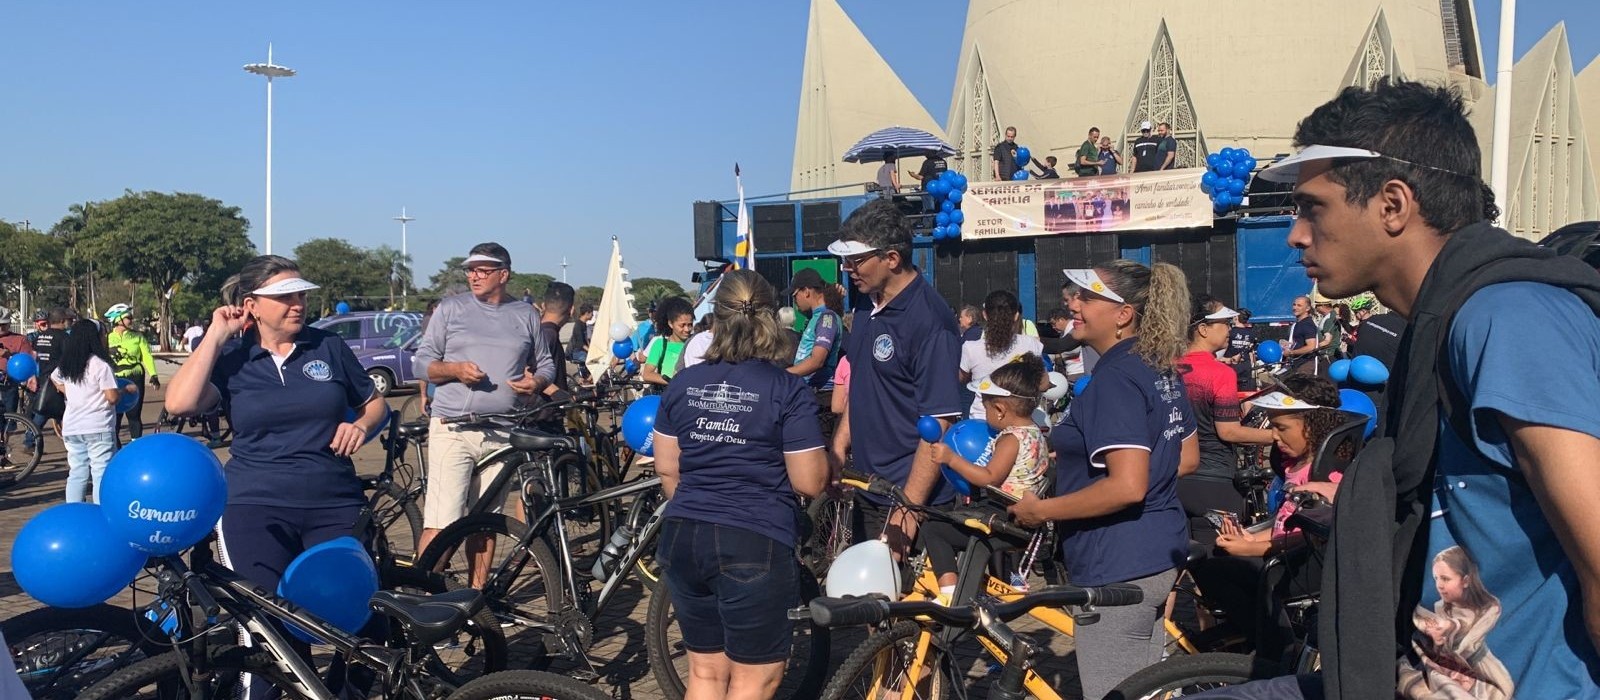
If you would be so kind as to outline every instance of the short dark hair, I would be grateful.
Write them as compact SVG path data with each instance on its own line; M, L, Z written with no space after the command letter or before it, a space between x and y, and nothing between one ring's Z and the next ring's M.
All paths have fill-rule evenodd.
M581 317L582 316L595 311L595 305L587 303L579 306L577 315Z
M48 313L47 322L52 324L65 323L72 319L74 316L73 312L66 308L58 306L50 309Z
M1484 218L1486 190L1481 178L1481 149L1459 92L1451 88L1383 77L1370 88L1349 86L1298 124L1293 142L1299 146L1321 145L1363 148L1389 156L1385 158L1342 159L1334 160L1328 177L1347 188L1346 202L1358 206L1375 195L1386 181L1399 180L1415 191L1423 221L1442 233L1450 233Z
M1050 155L1051 156L1046 156L1045 160L1049 165L1053 167L1057 164L1058 160L1056 156Z
M559 311L564 312L570 310L574 302L575 293L573 287L565 283L559 282L552 282L547 287L542 297L542 305L545 312Z
M474 246L469 252L469 256L474 255L484 255L496 258L504 262L505 267L511 268L511 257L506 249L500 244L493 242L485 242Z
M1089 131L1091 133L1099 133L1100 131L1099 127L1095 126L1097 127L1091 127Z
M1167 128L1170 129L1172 128L1171 124L1167 122L1163 121L1164 122L1159 122L1159 125Z
M1056 307L1050 311L1047 317L1047 321L1051 323L1059 320L1064 321L1071 321L1071 314L1068 309L1061 307Z
M840 240L860 242L883 252L894 251L899 253L903 266L909 268L912 263L912 228L910 222L889 199L881 198L869 202L856 209L841 226Z

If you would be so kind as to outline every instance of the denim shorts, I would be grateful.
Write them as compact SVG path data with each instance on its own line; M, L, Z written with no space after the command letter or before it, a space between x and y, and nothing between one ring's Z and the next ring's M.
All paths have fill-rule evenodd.
M795 625L787 619L787 611L799 605L799 572L793 549L763 535L736 527L671 517L664 521L658 540L657 560L672 600L686 649L698 653L725 653L731 661L746 664L761 664L788 660Z

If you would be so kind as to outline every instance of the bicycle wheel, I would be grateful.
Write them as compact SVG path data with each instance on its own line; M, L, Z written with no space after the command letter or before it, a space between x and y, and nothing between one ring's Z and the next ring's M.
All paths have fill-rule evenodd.
M610 696L589 685L564 676L537 671L504 671L471 681L448 696L447 700L608 700Z
M78 697L83 690L121 668L161 653L162 648L157 642L162 636L160 630L130 609L101 604L82 609L42 608L27 612L0 623L0 627L9 645L14 665L25 686L35 700L68 700Z
M369 484L366 496L372 507L370 528L374 546L381 555L386 555L402 565L409 564L415 560L422 529L422 515L414 496L394 482Z
M639 494L630 505L624 521L634 533L642 532L646 523L659 506L663 498L662 492L658 489ZM659 568L655 560L655 549L654 542L646 542L639 558L635 564L635 572L653 595L665 593L661 586Z
M414 422L427 416L422 412L422 395L420 392L409 397L402 402L400 407L396 412L396 417L402 424Z
M651 596L646 623L646 645L651 671L664 697L670 700L683 700L688 672L688 658L672 607L671 598L664 588ZM815 698L826 679L831 637L829 630L814 626L808 619L794 622L794 640L783 678L775 698ZM799 606L821 594L817 582L804 567L800 567L800 597L792 605Z
M913 621L902 621L883 631L872 634L846 658L820 697L826 700L864 699L883 700L894 698L910 697L926 700L947 697L950 678L944 669L944 652L929 638L920 669L910 678L918 646L928 633L927 629Z
M42 460L44 449L44 437L38 426L29 418L18 413L3 413L4 422L0 426L0 488L7 488L16 485L30 476Z
M291 698L300 696L288 689L287 677L276 668L269 653L262 650L225 645L208 647L202 671L196 668L197 659L191 657L189 651L172 651L149 658L121 669L85 690L79 697L83 700L107 700L146 699L177 700L191 698L227 698L240 696L244 691L243 674L264 677L275 686L285 689L284 695Z
M1224 653L1208 653L1189 656L1172 657L1135 673L1116 687L1109 697L1141 700L1180 697L1206 690L1240 684L1258 678L1270 677L1276 673L1256 674L1256 660L1248 655Z
M566 510L563 514L571 556L578 561L592 561L600 552L615 526L617 504L613 502ZM564 453L555 458L552 469L557 481L555 494L562 499L597 492L602 486L597 474L579 453ZM554 528L548 534L553 551L556 546Z
M557 624L557 614L564 609L563 573L558 561L541 538L522 543L519 536L527 529L524 524L506 516L492 513L480 513L467 516L441 531L419 558L416 567L422 571L438 572L464 586L471 580L469 541L485 541L492 547L483 557L480 572L494 572L506 569L500 582L490 590L484 590L487 609L500 623L510 644L531 655L530 668L541 669L549 662L544 650L543 631L537 626Z
M805 521L810 529L802 539L798 552L801 562L820 580L824 580L834 558L852 543L853 496L825 493L812 500L807 508Z

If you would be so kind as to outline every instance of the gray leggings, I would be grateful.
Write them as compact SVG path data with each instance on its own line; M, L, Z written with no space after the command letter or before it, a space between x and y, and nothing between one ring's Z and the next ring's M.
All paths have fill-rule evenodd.
M1137 671L1161 661L1166 640L1163 619L1166 601L1177 577L1177 569L1172 569L1128 582L1139 587L1144 593L1143 603L1135 606L1099 607L1100 620L1096 624L1077 626L1076 631L1076 655L1085 700L1100 700L1119 684Z

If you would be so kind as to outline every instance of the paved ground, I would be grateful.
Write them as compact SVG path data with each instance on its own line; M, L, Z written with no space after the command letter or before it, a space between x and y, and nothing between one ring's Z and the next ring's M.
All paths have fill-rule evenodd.
M601 685L608 688L615 697L653 700L664 697L650 673L645 647L645 620L650 594L634 579L620 594L596 625L592 656L602 676ZM40 606L19 589L11 573L11 544L21 526L38 511L61 502L67 469L60 441L51 436L44 461L26 482L0 496L0 618L8 618ZM1016 626L1046 649L1039 658L1041 670L1048 677L1063 681L1076 674L1069 656L1072 641L1026 620ZM830 669L837 667L861 638L861 632L849 631L836 634ZM357 456L358 469L367 474L381 469L381 454L375 445L368 445ZM957 650L963 668L970 668L974 676L982 676L982 663L973 660L976 646L970 643ZM161 390L150 390L144 410L148 427L160 411ZM527 654L517 655L518 649L527 649L527 639L512 635L513 668L526 666ZM569 661L556 660L550 670L567 673L574 667ZM124 605L132 603L132 592L126 591L111 602ZM978 682L972 697L984 697L985 680ZM396 408L404 397L396 397L390 401ZM226 460L225 448L218 455Z

